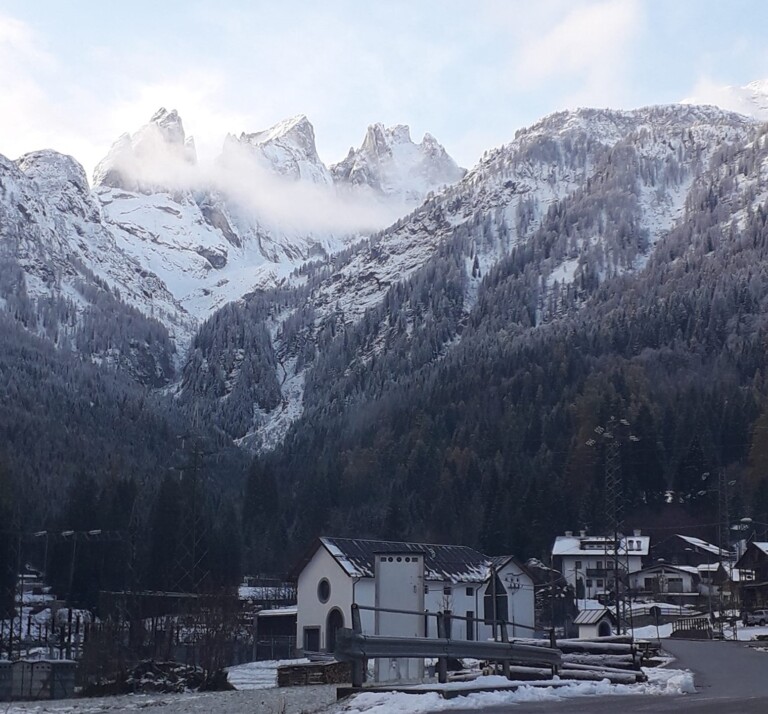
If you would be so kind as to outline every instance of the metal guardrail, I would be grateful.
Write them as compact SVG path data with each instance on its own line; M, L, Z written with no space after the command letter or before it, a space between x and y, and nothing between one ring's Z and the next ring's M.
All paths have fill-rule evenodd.
M484 660L515 661L524 664L532 663L550 666L557 666L561 664L561 650L514 643L455 640L440 638L407 638L357 634L352 629L343 628L338 631L335 655L337 659L345 660L387 658L472 658Z
M509 673L509 663L513 661L522 664L536 664L552 667L554 675L563 661L560 649L507 642L506 628L502 626L502 642L492 641L455 640L446 635L450 627L442 613L438 613L438 638L402 637L390 637L378 635L367 635L362 633L359 606L352 605L353 629L342 628L337 631L334 655L339 661L352 661L352 687L362 687L366 660L381 658L437 658L440 683L447 681L447 659L452 658L471 658L503 662L505 674ZM403 614L424 614L419 612L402 610ZM377 609L368 607L364 609Z

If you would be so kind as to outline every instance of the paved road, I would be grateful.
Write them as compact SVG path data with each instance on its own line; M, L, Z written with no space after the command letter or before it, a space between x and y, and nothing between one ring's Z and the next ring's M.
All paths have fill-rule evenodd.
M559 702L522 704L503 707L492 707L482 710L486 714L550 714L615 714L619 711L623 714L662 714L667 712L705 714L766 714L768 710L768 652L757 651L739 642L664 640L664 648L678 659L671 667L693 670L696 693L682 696L649 696L595 697L565 700ZM452 714L476 714L477 710L452 710Z

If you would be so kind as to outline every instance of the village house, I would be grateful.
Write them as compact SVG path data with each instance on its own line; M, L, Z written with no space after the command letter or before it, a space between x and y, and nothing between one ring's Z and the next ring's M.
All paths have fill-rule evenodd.
M739 589L741 606L746 609L763 608L768 607L768 542L750 541L743 554L735 564L735 569L740 573L739 584Z
M315 542L293 572L297 585L297 648L306 652L333 651L336 643L336 633L340 627L351 627L352 603L369 608L375 605L375 577L377 557L420 558L424 559L423 598L425 613L435 613L449 610L455 615L466 619L455 619L452 624L452 637L458 639L479 640L493 637L493 619L507 621L509 637L532 636L534 628L534 583L525 566L512 556L489 557L469 547L357 539L322 537ZM375 619L373 610L361 609L361 621L363 633L375 634ZM437 637L436 618L425 615L422 635Z
M663 558L665 562L675 565L692 566L698 566L704 564L716 564L730 557L729 551L722 549L718 546L696 537L679 534L675 534L655 544L652 549L654 560Z
M629 586L633 597L653 598L678 604L695 604L701 593L701 576L696 566L675 565L664 563L657 563L632 573L628 575Z
M592 536L582 530L578 536L567 530L565 535L556 537L552 550L552 562L554 567L560 570L568 584L574 588L577 599L602 599L609 593L614 592L616 578L615 569L618 564L620 582L625 582L625 574L637 572L642 568L643 560L649 555L650 537L641 535L640 530L635 530L631 536L618 535L618 553L615 539L611 536Z

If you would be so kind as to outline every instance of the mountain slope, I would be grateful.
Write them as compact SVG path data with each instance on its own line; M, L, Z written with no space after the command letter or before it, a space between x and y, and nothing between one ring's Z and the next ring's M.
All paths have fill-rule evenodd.
M91 195L82 167L72 158L50 151L42 151L25 155L15 163L0 159L0 296L7 311L34 333L47 338L66 349L74 349L92 359L123 366L145 383L156 386L167 383L174 374L174 345L168 326L175 331L174 336L188 334L190 326L178 318L177 305L160 280L122 252L104 225L99 205ZM151 317L152 313L164 316L163 323Z
M349 375L377 384L379 379L397 381L399 376L442 356L460 338L463 325L480 297L482 278L515 249L530 250L530 240L546 229L535 262L539 283L530 297L530 323L535 325L563 303L608 278L641 269L653 253L654 247L682 216L686 199L720 143L742 141L753 132L754 123L743 117L712 108L669 106L626 112L586 110L556 114L520 133L511 144L489 153L461 182L425 202L418 210L356 248L337 254L330 263L308 266L296 277L295 298L286 297L283 291L266 318L283 388L280 407L256 414L246 442L262 449L279 443L291 421L308 408L328 409L336 397L349 400ZM426 352L407 365L391 366L388 360L393 350L410 352L424 327L436 331ZM437 260L439 273L446 271L447 298L433 285ZM351 337L362 323L371 334L359 339ZM209 365L219 361L209 354ZM363 388L361 399L371 395Z
M483 279L469 313L462 318L461 289L469 279L457 272L466 244L445 245L430 263L432 274L417 275L390 296L380 310L340 333L309 375L305 411L280 448L262 458L262 467L277 483L292 483L296 493L283 518L299 543L321 531L464 542L498 552L545 553L553 534L567 527L604 528L602 455L585 445L596 428L613 416L627 418L639 440L621 447L625 494L630 518L653 519L671 499L700 523L711 519L718 506L701 488L702 472L725 467L735 484L731 495L757 514L768 510L765 450L755 423L768 406L766 341L768 330L768 134L737 121L735 134L711 151L690 184L680 220L657 238L653 252L639 269L605 271L606 258L629 242L645 242L641 223L623 231L624 216L612 212L604 193L606 175L554 205L527 241L514 246ZM568 246L567 227L583 226L589 198L605 222L603 248L584 253L574 279L556 289L546 287L546 261ZM365 359L365 348L387 339L388 350ZM421 312L408 339L402 314ZM620 177L632 163L613 154L614 169ZM440 332L444 339L461 336L441 351ZM693 157L704 146L692 144Z

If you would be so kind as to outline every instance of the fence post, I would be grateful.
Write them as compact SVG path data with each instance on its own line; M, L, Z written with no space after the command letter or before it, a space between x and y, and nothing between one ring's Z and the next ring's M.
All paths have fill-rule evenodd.
M71 603L68 609L67 622L66 654L67 659L72 659L72 625L73 613Z
M510 664L510 660L505 658L502 662L502 673L507 679L511 679ZM507 621L502 621L500 626L501 628L501 639L504 644L509 642L508 636L507 625Z
M550 645L552 649L556 649L557 645L554 625L550 629ZM553 676L559 674L559 669L558 665L554 664L552 666L552 672Z
M354 602L351 607L352 621L352 628L355 633L360 634L362 633L361 618L359 606Z
M442 684L447 683L447 656L438 657L438 682ZM445 614L442 612L438 612L436 616L437 618L437 624L438 638L443 639L447 639L446 625L445 620Z
M258 633L258 615L256 612L253 616L252 629L252 635L253 641L252 648L251 661L256 661L258 657L257 651Z

